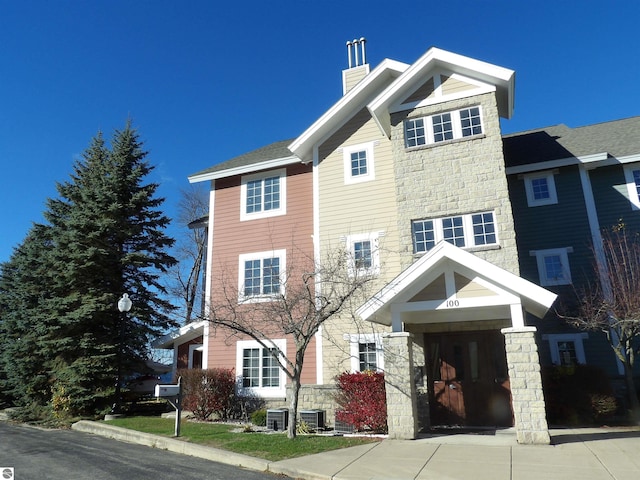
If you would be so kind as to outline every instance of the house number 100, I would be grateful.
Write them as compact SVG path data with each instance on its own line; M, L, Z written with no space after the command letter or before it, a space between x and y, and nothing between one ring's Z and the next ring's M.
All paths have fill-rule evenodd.
M459 302L456 298L456 300L447 300L446 303L446 307L459 307Z

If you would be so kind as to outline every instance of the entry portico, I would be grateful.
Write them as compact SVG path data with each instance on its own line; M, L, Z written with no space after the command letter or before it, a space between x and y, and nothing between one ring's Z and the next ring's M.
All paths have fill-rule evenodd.
M362 319L392 326L392 332L385 337L385 368L390 436L398 438L415 438L418 432L418 410L426 411L421 416L425 427L445 423L470 426L515 425L519 443L549 443L534 327L525 326L526 313L542 318L554 302L556 295L467 251L442 241L401 273L366 302L357 312ZM418 402L417 384L422 383L421 374L429 393Z

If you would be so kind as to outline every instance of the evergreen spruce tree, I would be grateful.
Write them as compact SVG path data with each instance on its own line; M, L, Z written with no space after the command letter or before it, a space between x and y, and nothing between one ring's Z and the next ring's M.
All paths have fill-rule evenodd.
M44 213L49 246L46 250L46 275L35 281L36 288L46 292L37 337L38 354L42 356L49 398L45 399L57 416L102 414L115 401L116 381L134 372L144 372L150 339L173 325L168 315L172 307L163 297L165 293L158 277L176 262L167 252L174 242L163 232L170 220L159 210L164 200L156 196L157 184L144 182L153 169L135 130L128 121L124 129L114 133L111 149L107 148L101 133L95 137L81 159L75 163L73 173L68 181L57 185L59 198L49 200ZM28 310L18 308L14 318L0 328L19 336L21 326L28 322ZM14 280L14 259L1 273L9 291L22 289ZM127 292L133 302L133 309L127 314L119 313L117 306L118 297ZM29 392L16 392L36 403L43 400ZM14 386L22 373L8 375L6 382ZM15 363L27 363L24 350L16 354ZM0 299L1 315L5 315L4 299ZM0 290L0 295L10 301L11 297Z

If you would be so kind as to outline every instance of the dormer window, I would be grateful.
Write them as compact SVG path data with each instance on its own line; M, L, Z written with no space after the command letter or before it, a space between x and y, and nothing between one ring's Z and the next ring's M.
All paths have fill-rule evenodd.
M405 146L408 148L416 147L481 135L483 131L481 116L481 108L479 106L448 112L430 116L410 119L405 120L404 124L405 132Z

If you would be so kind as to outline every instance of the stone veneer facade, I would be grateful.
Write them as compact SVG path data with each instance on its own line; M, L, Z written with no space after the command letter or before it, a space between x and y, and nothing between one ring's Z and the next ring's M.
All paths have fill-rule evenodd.
M391 118L392 128L391 136L393 148L395 169L398 229L400 237L402 265L403 270L414 261L411 225L412 220L436 218L485 211L494 211L500 248L486 247L471 249L474 254L515 274L519 274L519 270L513 218L505 171L499 118L495 95L490 93L452 101L393 114ZM404 147L404 119L431 115L480 105L482 110L483 134L469 139L461 139L408 149Z

